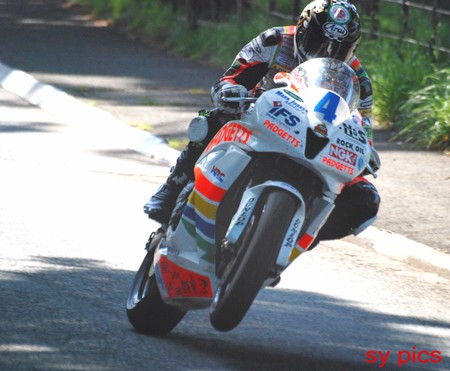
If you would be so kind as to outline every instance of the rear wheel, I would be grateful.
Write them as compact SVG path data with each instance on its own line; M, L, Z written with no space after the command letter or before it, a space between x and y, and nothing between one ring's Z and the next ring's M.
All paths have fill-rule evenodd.
M237 245L233 247L234 257L229 260L221 271L221 275L219 282L219 288L216 293L210 311L210 320L213 327L221 331L229 331L239 324L249 309L272 268L296 208L296 198L289 192L276 188L260 198L246 229ZM224 240L225 245L229 242Z
M128 296L126 309L128 318L130 322L137 331L151 335L161 336L170 332L182 319L186 313L175 308L163 302L158 289L153 264L154 249L150 249L147 253L134 279Z

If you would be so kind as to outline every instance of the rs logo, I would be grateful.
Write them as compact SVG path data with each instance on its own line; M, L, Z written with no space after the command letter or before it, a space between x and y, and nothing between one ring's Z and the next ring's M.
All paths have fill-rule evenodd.
M300 118L292 114L289 111L282 107L274 107L269 111L273 116L277 117L281 116L285 118L284 122L288 125L290 126L294 126L301 121Z

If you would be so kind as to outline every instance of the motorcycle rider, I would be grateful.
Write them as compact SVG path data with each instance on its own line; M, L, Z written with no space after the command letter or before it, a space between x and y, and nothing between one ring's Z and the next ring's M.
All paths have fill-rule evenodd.
M167 224L180 192L189 181L194 179L193 168L198 158L219 129L229 120L238 118L243 108L243 103L221 103L220 96L245 96L275 87L273 78L277 72L289 72L299 64L311 58L324 57L331 57L345 62L356 71L360 84L360 101L358 109L363 118L362 124L372 145L372 89L370 79L355 54L360 38L360 23L357 8L346 0L315 0L305 7L298 19L297 26L274 27L263 32L242 48L231 65L220 79L211 89L211 97L216 108L210 111L202 111L198 114L206 116L208 123L208 134L202 142L189 142L187 146L181 153L167 180L144 206L144 211L152 219L162 224ZM356 234L372 223L375 219L379 208L380 198L375 186L363 177L359 176L345 187L335 201L336 206L326 223L322 228L310 249L322 240L338 239L351 234ZM379 160L376 152L371 164L375 171L379 168Z

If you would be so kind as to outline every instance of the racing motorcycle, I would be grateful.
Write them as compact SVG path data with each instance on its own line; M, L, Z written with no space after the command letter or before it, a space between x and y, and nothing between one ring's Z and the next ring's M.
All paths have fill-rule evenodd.
M274 79L277 87L264 92L258 97L221 97L224 102L246 105L240 119L227 122L215 136L201 155L194 168L195 180L186 186L179 196L169 223L152 233L146 245L146 255L134 279L127 301L127 313L129 321L138 331L153 335L164 335L171 331L189 310L209 308L210 323L218 331L230 331L241 322L261 289L277 284L283 271L310 246L334 208L334 201L344 186L364 171L376 176L369 163L372 149L362 125L362 118L356 109L359 98L359 84L357 76L347 64L330 58L319 58L307 61L288 73L278 73ZM188 131L190 140L201 140L207 135L206 117L198 117L191 122Z

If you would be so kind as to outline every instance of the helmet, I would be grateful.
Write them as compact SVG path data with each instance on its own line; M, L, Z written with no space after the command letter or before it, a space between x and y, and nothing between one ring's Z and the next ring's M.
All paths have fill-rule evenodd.
M298 20L296 29L295 42L295 53L299 63L309 59L319 57L327 57L337 59L346 62L353 56L357 48L360 38L360 25L359 16L356 7L345 0L315 0L305 7Z

